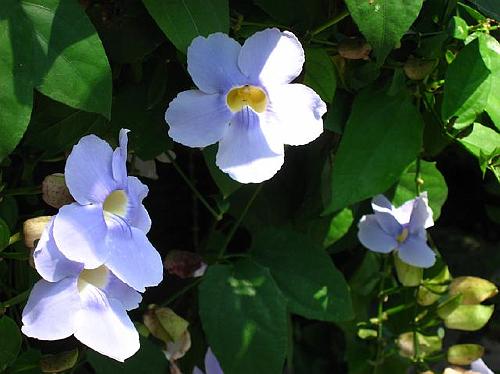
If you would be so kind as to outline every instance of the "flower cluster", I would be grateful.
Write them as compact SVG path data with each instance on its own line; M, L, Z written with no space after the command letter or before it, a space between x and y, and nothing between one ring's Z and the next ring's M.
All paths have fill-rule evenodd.
M207 38L199 36L193 40L187 52L188 71L199 90L182 91L170 104L166 112L166 121L170 127L169 134L173 140L190 147L204 147L218 142L216 165L232 178L242 183L259 183L274 176L284 163L284 145L304 145L316 139L323 131L322 115L326 112L326 105L313 90L303 84L290 84L301 72L304 61L304 52L300 43L294 34L274 28L258 32L248 38L242 46L236 41L223 33L210 34Z
M126 312L137 307L142 298L139 292L145 291L145 287L158 285L164 276L161 257L146 237L151 225L150 217L142 203L149 189L136 178L128 176L126 168L127 150L127 130L121 129L119 139L119 146L113 151L109 144L94 135L83 137L69 155L65 169L66 184L75 202L62 207L46 227L34 252L34 262L36 269L43 279L34 286L22 316L22 331L28 336L45 340L57 340L73 335L83 343L95 350L117 360L122 361L134 354L139 348L138 334Z
M431 267L435 262L435 254L427 244L427 236L426 229L434 224L432 216L432 211L428 205L427 193L424 192L416 198L406 202L398 208L394 207L386 197L379 195L372 199L372 208L375 214L363 215L358 225L358 237L361 243L370 250L381 253L387 253L395 251L402 261L413 266L423 268Z

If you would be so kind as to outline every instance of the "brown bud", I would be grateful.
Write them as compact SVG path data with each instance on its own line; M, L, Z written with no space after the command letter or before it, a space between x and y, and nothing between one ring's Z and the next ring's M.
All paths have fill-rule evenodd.
M433 59L432 60L426 59L419 59L412 56L406 61L403 69L408 78L412 80L421 80L428 76L433 71L437 64L437 60Z
M23 224L23 231L24 243L27 248L33 249L36 245L36 241L39 240L45 228L52 218L52 216L41 216L26 220Z
M174 274L183 279L188 278L202 276L206 268L206 264L202 260L201 256L195 253L186 251L174 250L168 253L164 261L164 267L170 274Z
M42 198L44 202L53 207L57 209L61 207L74 201L66 185L64 175L59 173L46 176L42 184Z
M339 43L338 47L338 51L340 55L346 59L356 60L358 59L369 60L369 55L372 49L370 45L363 39L359 38L346 38Z
M143 317L143 321L146 326L153 336L165 342L165 344L179 340L187 329L189 323L181 317L176 314L172 309L164 307L158 307L154 305L151 305Z
M462 294L463 298L461 303L471 305L478 304L487 299L495 296L498 292L496 285L489 281L478 277L468 276L464 276L453 279L449 288L450 295Z

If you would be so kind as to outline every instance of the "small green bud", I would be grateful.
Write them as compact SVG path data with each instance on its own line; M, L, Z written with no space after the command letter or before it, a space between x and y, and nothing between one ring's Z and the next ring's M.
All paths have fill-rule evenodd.
M423 269L407 264L401 260L395 252L394 257L394 261L397 275L398 279L403 286L408 287L414 287L419 286L421 282L423 277Z
M449 347L447 354L447 359L450 364L459 365L468 365L472 362L482 357L484 353L484 349L481 345L473 344L460 344Z
M417 339L420 356L421 358L429 355L442 349L442 339L437 336L426 336L422 334L417 332ZM402 357L406 357L410 358L415 355L414 342L414 332L406 332L398 336L396 343L399 349L399 353Z

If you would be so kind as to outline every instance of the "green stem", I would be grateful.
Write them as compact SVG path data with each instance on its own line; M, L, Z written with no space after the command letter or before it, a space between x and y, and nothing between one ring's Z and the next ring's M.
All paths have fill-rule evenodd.
M262 188L263 184L261 183L256 189L253 194L248 201L242 212L235 223L232 227L221 248L218 254L218 258L221 258L224 254L231 240L247 213L250 207L255 199Z
M421 190L422 181L420 177L421 162L421 158L419 155L416 160L416 167L415 180L416 194L418 198L419 194L420 196Z
M323 24L319 26L311 32L311 35L314 36L318 34L332 26L336 24L351 14L349 12L348 10L345 10L340 13L334 17Z
M419 340L417 333L417 324L416 320L418 313L418 305L419 304L415 303L414 312L414 316L412 326L413 337L414 355L413 359L416 364L419 360L420 355ZM418 287L415 291L415 299L417 299L417 297Z
M23 292L0 304L1 307L5 308L13 306L22 302L27 299L28 296L30 292L30 290L27 290Z
M194 281L186 286L175 293L169 298L164 302L160 305L164 306L167 306L173 302L181 296L196 286L201 282L202 278L200 278L202 277L198 278Z
M389 260L389 256L384 256L382 269L382 277L380 282L378 295L377 318L378 327L377 330L377 346L375 362L374 363L373 374L378 374L379 364L381 363L383 352L383 346L384 342L383 335L383 327L384 313L383 306L386 295L384 294L385 282L389 269L390 264Z
M34 187L24 187L13 189L8 189L4 191L3 191L2 195L7 196L31 195L37 195L42 193L42 190L40 186L36 186Z
M176 170L181 177L188 186L193 192L195 195L213 216L217 220L215 221L220 221L222 218L222 214L216 211L208 202L194 185L182 170L174 158L169 155L166 151L165 154Z

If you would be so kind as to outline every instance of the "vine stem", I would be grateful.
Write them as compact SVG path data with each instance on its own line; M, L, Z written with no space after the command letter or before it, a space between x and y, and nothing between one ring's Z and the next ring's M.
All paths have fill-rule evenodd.
M163 306L167 306L177 299L178 298L196 286L201 282L202 278L203 277L200 277L195 280L181 289L175 293L169 298L164 302L160 305Z
M167 151L165 153L167 157L174 167L178 173L195 195L213 216L217 220L215 221L219 221L222 219L222 215L213 208L198 190L187 176L182 170L174 158L169 155Z
M224 254L231 240L247 213L250 207L254 201L258 194L262 188L263 184L261 183L256 189L248 201L242 212L235 223L232 227L221 248L218 255L218 258L221 258Z
M390 264L388 255L386 255L383 260L382 271L382 278L380 282L378 297L377 316L377 345L376 356L373 370L373 374L377 374L382 357L383 353L383 325L384 313L383 306L386 295L384 292L385 285L385 281L388 273Z
M314 36L320 33L330 27L336 24L351 14L349 12L348 10L345 10L340 13L334 17L323 24L319 26L315 29L311 31L311 35Z
M2 192L2 195L7 196L14 196L31 195L35 195L42 194L42 190L41 186L36 186L34 187L24 187L12 189L7 189Z

